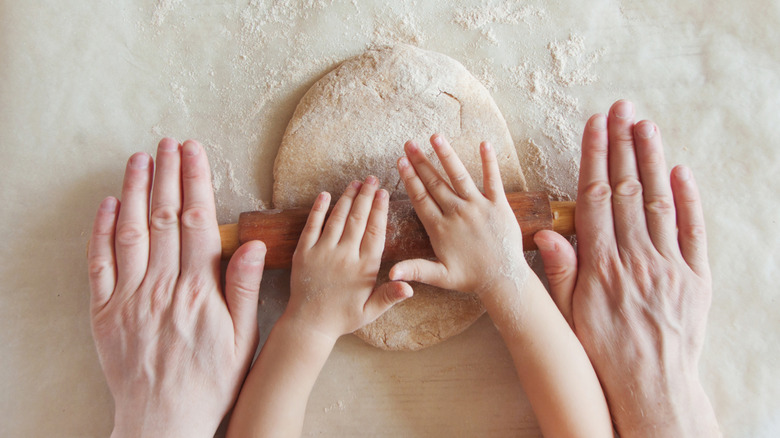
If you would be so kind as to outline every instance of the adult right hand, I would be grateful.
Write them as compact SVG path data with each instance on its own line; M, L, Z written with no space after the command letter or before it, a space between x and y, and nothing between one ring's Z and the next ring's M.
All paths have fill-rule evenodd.
M577 254L565 238L551 231L537 233L534 239L540 250L554 300L582 343L604 388L615 426L620 436L697 437L720 435L716 418L698 377L698 360L702 349L712 290L703 217L698 190L689 169L678 165L668 178L659 131L652 122L644 121L634 124L634 107L629 101L617 101L606 116L597 113L588 122L583 136L580 179L575 217L578 240Z

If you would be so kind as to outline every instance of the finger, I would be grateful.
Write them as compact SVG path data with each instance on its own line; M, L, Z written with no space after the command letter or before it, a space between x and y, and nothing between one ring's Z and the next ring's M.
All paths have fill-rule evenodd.
M573 327L572 308L572 299L577 277L577 259L574 249L568 241L558 233L547 230L536 232L534 239L542 258L545 273L548 279L551 297L568 323Z
M117 283L122 290L135 291L141 283L147 270L149 251L149 226L148 222L149 194L151 184L153 163L151 157L143 152L132 155L127 165L122 190L122 201L117 220L115 240L115 250L117 266Z
M362 240L360 249L361 257L365 255L373 257L380 258L384 249L387 225L387 221L389 200L389 194L383 189L376 192L376 193Z
M334 246L339 242L343 233L345 224L351 210L353 201L362 187L362 183L358 181L354 181L349 184L340 198L332 210L323 230L320 240Z
M451 289L448 280L448 272L445 266L440 262L421 259L412 259L400 262L394 265L389 272L389 279L395 281L415 281L447 289Z
M204 150L200 144L189 139L181 147L182 173L181 171L183 195L181 218L181 272L183 277L190 278L198 278L205 269L218 269L221 251L221 245L216 215L209 163Z
M442 217L442 212L439 207L422 182L407 157L401 157L397 163L400 176L408 195L414 209L424 226L428 226Z
M148 277L153 278L158 278L162 275L177 276L179 272L179 265L181 252L180 243L180 218L182 197L181 188L181 158L178 141L165 137L158 145L157 160L152 195L150 221L150 253Z
M698 276L709 279L710 273L707 254L707 243L704 219L699 192L691 171L687 167L678 166L673 169L672 176L672 187L677 217L677 226L679 230L679 247L685 261Z
M611 200L611 188L609 184L608 167L608 150L607 119L603 114L598 114L591 117L585 126L583 135L577 205L575 212L575 222L580 251L587 252L587 256L579 258L584 262L597 262L596 254L603 254L608 250L616 247Z
M449 207L461 199L441 176L419 147L412 141L406 143L405 150L407 156L415 171L430 195L442 211L448 211Z
M495 152L489 142L482 142L480 146L480 150L483 174L483 187L486 197L492 201L505 200L506 197Z
M413 290L411 286L404 282L393 281L385 283L375 288L364 305L364 314L369 323L375 320L394 305L404 300L413 296Z
M341 238L340 242L352 244L360 246L371 211L378 185L377 177L369 176L366 179L353 202L344 227L344 232Z
M457 195L464 199L467 199L478 191L477 187L460 159L448 141L441 134L434 134L430 140L433 148Z
M262 277L266 252L266 247L262 241L250 241L241 246L232 257L226 270L225 297L227 306L232 318L237 342L248 348L255 348L258 337L257 315L258 309L259 289Z
M634 107L629 101L621 100L612 105L610 112L608 123L609 146L608 153L610 182L612 186L612 202L617 243L623 249L632 249L638 246L649 245L649 239L645 217L641 185L639 179L633 132L634 122Z
M323 192L318 195L308 217L308 218L298 242L296 251L309 249L315 245L319 239L322 232L322 228L326 217L330 201L330 194L327 192Z
M114 236L117 218L118 201L111 196L102 201L96 215L88 248L88 268L92 307L93 311L102 308L110 299L116 284L116 266L114 248Z
M649 121L642 121L636 125L634 131L636 141L637 159L643 190L644 204L649 236L655 247L661 254L670 256L678 251L676 240L676 223L673 198L666 165L660 133L655 125Z

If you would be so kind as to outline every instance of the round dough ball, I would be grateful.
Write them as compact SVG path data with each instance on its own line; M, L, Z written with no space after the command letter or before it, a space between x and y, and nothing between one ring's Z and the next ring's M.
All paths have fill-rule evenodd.
M363 180L369 173L377 176L393 200L407 197L396 168L396 160L403 155L403 143L414 139L441 170L427 139L434 133L441 133L447 137L478 186L482 188L482 174L478 143L485 140L492 144L496 152L504 185L507 191L525 191L526 185L506 122L486 89L460 63L444 55L405 45L370 50L343 63L314 84L301 100L287 128L274 165L273 207L281 209L310 206L320 191L329 191L337 198L351 180ZM390 350L416 350L435 344L463 331L485 311L475 296L414 283L415 296L394 307L374 322L354 333L371 345ZM388 266L383 266L378 281L387 281Z

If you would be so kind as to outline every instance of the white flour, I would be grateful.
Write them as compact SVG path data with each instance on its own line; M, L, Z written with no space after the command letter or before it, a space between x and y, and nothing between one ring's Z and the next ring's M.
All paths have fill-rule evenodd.
M310 84L341 61L372 46L403 42L434 49L439 33L431 21L421 21L416 2L395 2L380 8L369 9L351 1L284 1L266 2L254 0L223 10L224 26L218 36L226 48L220 62L228 65L202 65L172 50L163 74L170 84L170 102L177 110L168 123L164 121L156 125L156 131L163 134L177 131L174 117L189 117L193 110L193 99L207 88L216 100L212 128L196 127L198 136L210 148L221 221L233 220L239 211L267 206L270 199L270 168L285 124L298 99ZM585 40L575 33L563 40L552 38L543 47L532 47L507 38L507 32L526 34L556 34L544 9L517 2L483 2L479 5L440 11L436 23L473 41L464 46L463 53L447 53L461 61L497 98L498 104L525 108L523 120L508 120L531 189L549 191L555 199L571 198L575 195L579 131L584 118L572 88L586 86L598 80L593 70L604 50L587 50ZM189 31L189 3L182 0L159 0L151 16L152 38L185 38ZM344 30L342 39L321 42L301 29L324 25L332 17ZM475 46L484 44L517 52L516 62L497 61L494 57L474 57L469 54ZM200 73L205 68L211 72L207 75Z

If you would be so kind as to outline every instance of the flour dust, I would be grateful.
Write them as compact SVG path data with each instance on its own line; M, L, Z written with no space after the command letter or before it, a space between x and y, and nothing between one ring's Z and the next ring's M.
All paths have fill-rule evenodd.
M470 1L456 8L405 1L377 4L347 0L310 0L244 1L233 5L205 6L189 0L160 0L152 2L147 21L136 23L141 31L160 46L160 82L165 84L169 109L152 128L155 134L198 138L206 145L211 160L220 222L233 221L240 211L270 207L273 161L286 125L296 105L310 85L342 61L371 47L401 42L445 53L459 60L492 92L508 123L531 190L546 190L556 199L574 198L578 168L579 132L585 120L577 95L578 89L597 83L596 67L605 49L589 49L585 38L572 29L562 36L555 20L544 7L519 1ZM210 26L199 26L200 19Z

